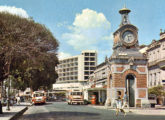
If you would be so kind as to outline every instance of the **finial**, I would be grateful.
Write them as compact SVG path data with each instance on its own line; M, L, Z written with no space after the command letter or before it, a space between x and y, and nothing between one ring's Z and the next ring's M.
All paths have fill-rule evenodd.
M124 8L126 8L126 4L124 2Z
M105 57L105 61L109 60L108 59L107 54Z
M162 33L162 29L160 29L160 33Z

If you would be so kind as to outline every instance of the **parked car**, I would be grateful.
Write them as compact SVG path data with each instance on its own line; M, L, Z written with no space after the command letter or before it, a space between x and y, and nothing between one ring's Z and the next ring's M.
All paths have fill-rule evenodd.
M155 94L149 94L148 99L151 106L151 107L155 107L155 106L157 103L157 98Z
M6 106L7 104L7 100L8 99L4 98L0 100L2 105L2 106Z

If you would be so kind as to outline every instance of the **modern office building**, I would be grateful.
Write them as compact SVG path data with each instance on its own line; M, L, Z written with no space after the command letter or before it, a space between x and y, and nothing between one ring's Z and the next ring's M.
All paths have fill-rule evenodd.
M55 68L57 72L59 77L58 78L56 82L53 86L53 89L56 90L67 90L77 88L82 88L84 84L85 84L88 79L90 74L92 74L95 69L95 68L97 64L97 52L94 50L85 50L79 55L70 57L60 60L59 65Z

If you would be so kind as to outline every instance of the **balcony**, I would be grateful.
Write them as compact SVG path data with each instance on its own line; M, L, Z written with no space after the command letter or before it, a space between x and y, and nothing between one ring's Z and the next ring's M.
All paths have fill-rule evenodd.
M159 69L165 70L165 57L157 60L155 60L153 61L148 63L148 67L154 66L157 65L161 68Z
M165 70L165 57L163 58L158 61L158 66L159 64L160 69Z

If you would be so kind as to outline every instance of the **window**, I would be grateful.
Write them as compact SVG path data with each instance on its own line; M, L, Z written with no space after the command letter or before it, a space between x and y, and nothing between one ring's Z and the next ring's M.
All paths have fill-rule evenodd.
M85 65L89 65L89 62L85 62Z
M84 72L85 75L89 75L89 72L85 71L87 72Z
M154 80L156 83L157 78L156 73L154 73Z
M90 61L95 61L95 58L91 57L93 58L90 58Z
M90 53L90 56L95 56L95 53Z
M161 56L160 55L159 49L157 52L157 59L160 59Z
M165 44L162 45L162 50L165 50Z
M88 76L85 76L84 79L87 80L88 78Z
M85 56L89 56L89 53L85 53Z
M85 67L85 70L89 70L89 67Z
M95 65L95 62L91 62L90 65Z
M84 58L85 61L89 61L89 58L87 57Z
M90 70L95 70L95 67L91 67Z

